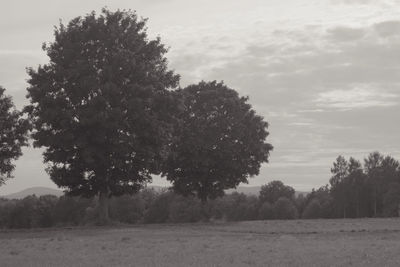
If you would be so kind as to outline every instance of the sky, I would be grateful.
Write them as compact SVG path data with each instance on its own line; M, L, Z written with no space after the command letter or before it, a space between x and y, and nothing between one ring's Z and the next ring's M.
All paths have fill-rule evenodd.
M269 163L263 165L258 176L249 179L249 186L263 185L273 180L280 180L300 191L307 191L327 184L330 177L330 168L338 155L351 156L361 160L371 152L378 151L400 159L400 0L217 0L166 0L64 1L51 0L31 1L12 0L1 3L3 12L0 18L0 84L13 99L18 109L29 103L26 97L27 80L26 68L48 63L48 58L41 49L42 42L53 42L54 25L58 25L60 20L65 23L74 18L106 6L111 10L122 9L136 10L138 15L148 19L148 33L151 38L160 36L163 43L169 47L168 58L170 69L181 75L180 87L204 80L217 80L238 91L240 95L247 96L254 109L268 122L270 135L266 140L274 146ZM41 154L43 149L23 148L24 155L17 161L14 177L0 187L0 195L12 193L33 186L43 186L57 188L46 173ZM154 177L153 185L168 185L163 178Z

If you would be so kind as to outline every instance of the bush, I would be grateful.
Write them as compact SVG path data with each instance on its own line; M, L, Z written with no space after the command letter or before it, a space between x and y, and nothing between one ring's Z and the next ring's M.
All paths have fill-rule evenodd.
M147 223L162 223L167 222L167 221L169 217L169 206L174 196L173 192L167 191L164 192L158 193L154 200L149 204L149 206L144 215L144 222Z
M221 210L223 215L222 217L229 221L238 221L253 220L257 219L258 215L258 201L257 197L251 196L247 196L244 194L235 192L228 195L224 196L220 202L215 202L220 204L222 206L218 209Z
M55 225L54 210L58 201L58 197L57 197L53 195L45 195L39 197L37 205L37 215L38 217L37 222L39 227L51 227Z
M169 206L169 211L168 222L177 223L196 222L201 220L203 216L202 206L199 200L192 197L175 196Z
M17 201L15 205L12 209L9 214L8 226L11 228L26 228L37 227L39 226L37 213L38 199L35 195L31 195L33 196L28 196L21 200Z
M95 206L95 202L93 198L88 199L88 198L77 197L61 196L58 201L54 208L54 214L53 212L54 219L57 225L81 225L87 222L87 210L89 210Z
M109 205L110 217L112 219L124 223L136 223L143 220L143 217L145 209L145 201L142 197L140 193L133 196L127 195L112 198Z
M278 219L294 219L298 217L298 212L295 206L292 201L285 197L280 197L274 204L274 210L275 218Z

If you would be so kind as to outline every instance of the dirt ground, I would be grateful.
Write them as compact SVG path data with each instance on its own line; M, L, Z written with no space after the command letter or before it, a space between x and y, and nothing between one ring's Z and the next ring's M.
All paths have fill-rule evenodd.
M0 231L0 266L351 266L400 266L400 219L355 219L351 220L306 220L284 221L264 221L224 223L167 225L144 225L127 227L99 228L44 229L12 231Z

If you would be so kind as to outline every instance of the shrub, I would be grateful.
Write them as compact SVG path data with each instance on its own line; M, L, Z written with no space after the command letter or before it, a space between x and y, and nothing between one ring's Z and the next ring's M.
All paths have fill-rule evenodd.
M169 212L168 221L170 222L177 223L196 222L201 220L203 216L202 206L199 200L192 197L175 196L169 206Z
M167 221L169 216L169 206L174 196L174 194L173 193L169 191L165 191L158 194L154 200L149 204L149 206L144 215L144 222L147 223L163 223Z
M127 195L112 198L110 202L110 218L117 221L125 223L136 223L142 220L144 215L145 207L145 201L142 197L140 193L133 196Z

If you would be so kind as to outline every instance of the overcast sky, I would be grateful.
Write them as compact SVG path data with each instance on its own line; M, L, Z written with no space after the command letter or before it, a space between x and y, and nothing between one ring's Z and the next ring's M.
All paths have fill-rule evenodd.
M181 86L205 80L222 80L230 87L238 90L241 95L248 95L255 110L270 123L268 140L274 147L269 164L263 166L259 176L250 179L250 185L261 185L275 179L281 180L299 190L308 190L328 183L332 163L339 154L360 159L375 150L400 158L400 0L220 0L178 0L60 1L51 0L31 1L2 1L2 14L0 18L0 83L13 98L18 109L28 103L25 98L27 85L25 67L36 67L49 61L41 48L43 42L53 41L53 29L60 19L66 23L72 18L106 6L113 10L118 8L136 10L139 16L148 17L148 32L151 37L161 36L163 42L171 48L168 54L169 66L181 75ZM27 148L18 162L14 177L0 188L0 196L34 186L56 187L45 172L40 149ZM167 185L163 179L155 178L154 184Z

